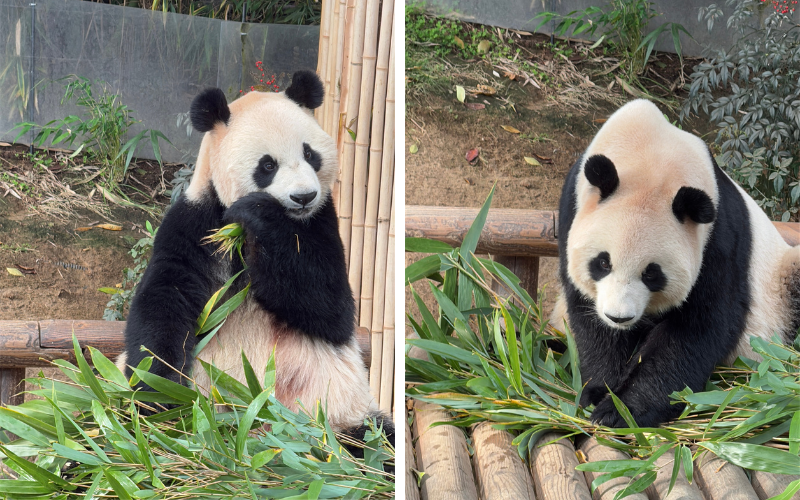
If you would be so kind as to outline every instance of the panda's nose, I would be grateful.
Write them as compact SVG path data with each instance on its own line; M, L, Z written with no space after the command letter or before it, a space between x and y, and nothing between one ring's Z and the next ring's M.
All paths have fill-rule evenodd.
M318 192L314 191L316 192L311 192L299 194L294 194L290 195L290 199L295 202L303 206L304 207L316 198Z
M606 314L607 317L612 321L619 324L622 324L634 319L635 316L626 317L622 318L623 317L617 317L610 315Z

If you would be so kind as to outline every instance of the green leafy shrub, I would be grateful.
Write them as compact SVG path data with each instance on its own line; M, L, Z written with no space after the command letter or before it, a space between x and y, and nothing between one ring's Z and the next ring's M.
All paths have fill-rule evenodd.
M35 123L29 122L18 123L13 130L20 130L15 140L32 130L38 130L33 142L37 146L64 144L71 147L77 140L79 144L74 155L85 153L102 166L101 174L106 186L111 187L122 181L139 143L147 136L152 146L155 157L161 165L160 139L170 142L159 130L145 129L123 144L124 139L130 127L140 122L132 118L133 111L123 104L117 94L111 93L103 82L95 82L102 87L100 94L95 92L94 83L87 78L72 75L59 80L64 86L64 96L61 101L61 105L72 101L83 110L80 115L70 115L62 119L51 121L41 127Z
M427 351L429 360L406 357L407 396L451 409L456 418L454 425L465 427L485 420L516 435L512 443L525 460L544 433L555 430L570 435L594 435L599 442L641 459L584 463L578 469L603 473L594 484L620 476L632 478L621 495L625 496L645 490L656 478L655 459L672 449L677 460L672 472L675 479L682 463L691 470L691 463L707 450L727 461L746 468L784 474L796 474L800 434L800 336L792 347L753 338L751 345L763 358L761 363L740 357L732 368L719 367L706 386L706 392L694 393L688 388L671 396L687 405L680 418L660 428L639 428L621 400L611 397L630 428L616 429L594 425L590 420L592 407L582 409L578 404L583 387L576 344L570 332L552 328L543 317L541 304L520 286L520 280L502 264L473 255L492 199L491 193L459 248L451 248L442 242L406 237L406 251L432 253L406 268L405 278L418 308L418 314L408 314L409 324L419 338L407 340L407 344ZM416 292L419 285L430 289L439 311L431 311ZM495 281L511 296L502 299L490 286ZM788 498L800 488L798 479L787 488ZM554 340L564 345L563 354L550 349Z
M537 30L552 20L559 20L554 31L559 36L564 36L571 31L573 37L585 33L593 36L599 30L601 35L596 44L609 43L612 49L620 55L629 78L632 78L641 73L660 35L666 31L671 33L676 53L681 56L680 32L690 35L680 23L663 23L649 33L645 33L650 20L659 16L649 0L610 0L604 7L591 6L583 10L573 11L564 16L551 12L544 12L536 16L540 21L536 28Z
M86 498L153 499L359 498L394 499L394 477L383 469L393 466L394 450L372 420L365 438L364 459L354 458L342 444L359 445L350 438L333 432L321 407L309 408L310 413L294 413L275 399L275 366L273 357L262 377L257 376L242 353L248 383L246 387L211 365L201 363L215 381L210 396L147 372L153 358L145 358L129 381L105 355L89 346L93 370L76 340L72 339L78 366L63 360L54 362L69 380L65 382L43 377L28 379L38 388L30 392L43 398L0 410L0 427L19 436L12 441L5 432L0 432L0 460L19 477L0 480L0 496L17 500L51 498L74 500ZM156 391L133 391L131 386L141 379ZM141 410L165 409L168 404L172 408L150 416L142 416ZM218 405L226 405L230 411L220 413Z
M743 186L772 218L786 221L797 217L800 197L800 89L798 82L800 75L800 30L791 17L793 9L784 2L765 3L757 0L727 0L726 5L734 8L727 21L727 27L738 32L739 37L731 50L718 50L708 54L706 60L693 69L689 94L680 115L683 120L692 112L706 116L717 129L715 141L721 153L717 159L730 175ZM709 30L713 29L714 21L724 16L721 8L714 4L700 11L700 17L707 20ZM763 23L754 26L752 21L767 9Z
M158 228L154 229L148 220L146 224L146 236L137 241L129 252L134 261L134 268L124 268L120 287L105 287L98 290L111 296L103 313L103 319L109 321L124 321L126 308L135 294L136 288L142 277L149 261L153 246L155 235Z

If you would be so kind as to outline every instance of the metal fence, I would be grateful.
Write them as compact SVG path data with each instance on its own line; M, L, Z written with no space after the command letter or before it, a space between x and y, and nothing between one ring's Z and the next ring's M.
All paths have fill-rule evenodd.
M32 121L40 125L79 112L76 106L61 105L64 89L60 79L73 74L104 83L134 112L132 117L142 122L131 128L130 135L147 128L161 130L175 146L161 145L164 161L178 161L197 151L202 134L188 135L185 122L179 124L180 115L188 111L192 99L203 87L220 87L230 99L260 83L261 75L255 63L261 61L267 77L276 76L276 82L282 90L289 84L292 73L300 69L316 70L319 34L319 26L273 25L235 22L74 0L0 0L0 140L11 141L18 134L12 130L17 122ZM153 158L153 150L142 143L136 155ZM27 135L17 142L29 143L31 136Z

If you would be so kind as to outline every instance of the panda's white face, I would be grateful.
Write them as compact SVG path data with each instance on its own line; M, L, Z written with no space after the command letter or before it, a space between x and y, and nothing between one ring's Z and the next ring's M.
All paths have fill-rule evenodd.
M222 202L227 206L249 193L259 191L267 192L281 202L290 216L300 219L310 217L324 202L331 190L336 173L337 152L333 139L324 132L309 112L281 94L252 92L230 104L231 117L214 155L212 173L214 184Z
M657 315L681 304L688 296L700 267L700 260L688 249L692 243L692 234L672 225L668 218L671 214L661 217L653 210L634 212L616 207L609 206L600 213L596 212L578 221L579 233L571 230L568 253L569 273L573 281L582 293L594 301L597 317L611 327L623 330L633 327L646 315Z
M576 214L569 232L567 244L568 276L578 289L594 302L598 318L611 327L623 330L631 328L645 317L665 312L682 304L688 296L700 272L705 246L711 231L718 195L711 157L704 143L698 138L672 126L653 103L640 100L629 103L611 116L587 149L575 187Z

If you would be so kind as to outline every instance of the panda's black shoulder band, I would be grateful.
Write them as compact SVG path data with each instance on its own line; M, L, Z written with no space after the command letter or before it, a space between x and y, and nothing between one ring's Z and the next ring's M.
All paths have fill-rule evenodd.
M292 78L292 82L285 92L286 96L299 105L309 109L315 109L322 104L324 96L324 88L322 83L316 73L306 70L302 70L294 73Z
M222 123L227 125L230 118L230 112L226 98L222 90L215 88L209 88L204 90L194 98L190 110L190 116L192 125L195 130L204 133L212 130L217 123Z

